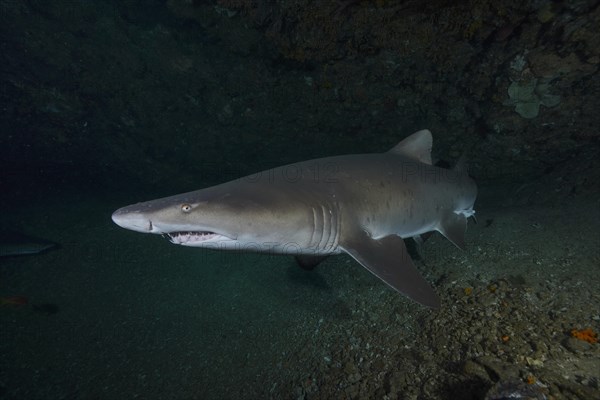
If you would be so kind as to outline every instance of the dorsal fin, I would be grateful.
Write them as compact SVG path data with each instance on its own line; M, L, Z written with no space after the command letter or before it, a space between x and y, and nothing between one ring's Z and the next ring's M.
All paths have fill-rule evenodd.
M419 161L423 163L431 165L432 134L429 130L425 129L417 132L407 137L390 150L388 151L391 153L402 155Z

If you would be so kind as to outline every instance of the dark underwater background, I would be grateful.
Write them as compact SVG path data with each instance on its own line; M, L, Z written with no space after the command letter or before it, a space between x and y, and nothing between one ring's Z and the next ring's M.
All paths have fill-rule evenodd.
M83 1L0 0L0 399L500 399L518 395L528 399L600 399L600 203L600 1L449 1L167 0ZM219 253L173 245L159 237L124 230L111 223L111 212L128 204L202 188L279 165L326 156L387 151L412 132L427 128L434 134L433 162L450 168L466 150L470 175L478 182L477 224L469 223L466 252L459 251L437 233L416 257L417 266L443 299L440 311L427 309L394 292L345 255L331 257L313 271L300 270L292 258L255 254ZM25 248L42 249L44 243L57 243L57 247L25 256Z

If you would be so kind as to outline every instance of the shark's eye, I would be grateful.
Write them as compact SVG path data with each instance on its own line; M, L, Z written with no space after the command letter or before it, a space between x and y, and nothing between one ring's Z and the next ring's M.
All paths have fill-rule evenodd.
M186 203L181 205L181 210L186 213L188 213L192 210L192 206L191 205Z

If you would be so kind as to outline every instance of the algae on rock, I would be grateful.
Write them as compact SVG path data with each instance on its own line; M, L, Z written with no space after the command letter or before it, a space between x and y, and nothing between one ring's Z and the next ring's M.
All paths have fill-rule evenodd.
M528 119L535 118L539 113L540 104L549 107L555 107L560 103L561 99L559 95L555 95L551 93L551 85L547 82L541 81L536 78L512 82L508 89L509 100L504 105L514 106L517 113L523 117Z

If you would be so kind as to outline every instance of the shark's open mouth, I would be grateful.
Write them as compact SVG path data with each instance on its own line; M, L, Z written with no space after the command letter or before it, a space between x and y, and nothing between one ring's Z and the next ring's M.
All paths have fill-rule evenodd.
M180 232L170 232L163 235L173 244L191 245L195 243L200 243L208 241L223 236L213 232L205 231L184 231Z

